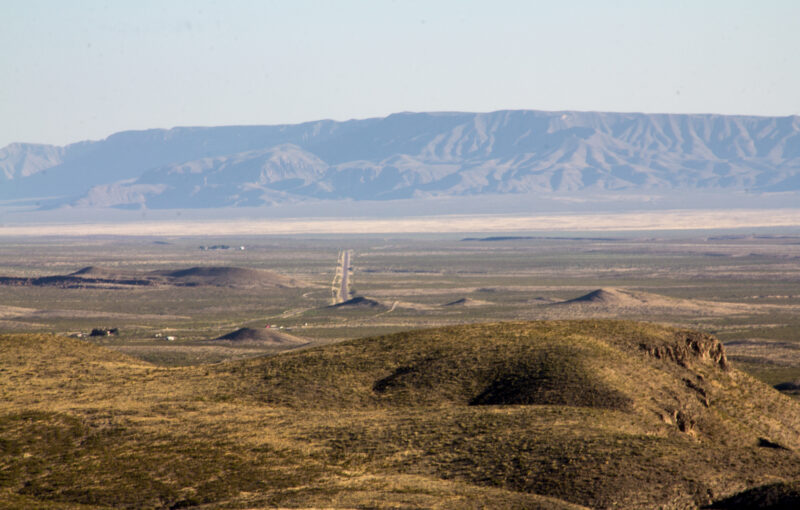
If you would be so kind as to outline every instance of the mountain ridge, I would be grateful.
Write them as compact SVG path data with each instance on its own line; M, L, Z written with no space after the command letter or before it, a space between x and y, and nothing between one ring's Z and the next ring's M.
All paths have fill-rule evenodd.
M659 114L513 110L486 113L434 112L392 114L388 117L343 121L322 120L293 125L196 127L121 132L97 142L81 142L62 147L15 143L0 150L0 198L17 200L52 197L44 206L145 208L158 209L256 206L317 200L394 200L496 194L562 194L578 192L642 191L665 194L680 191L750 191L754 193L800 191L800 116L765 117L706 114Z

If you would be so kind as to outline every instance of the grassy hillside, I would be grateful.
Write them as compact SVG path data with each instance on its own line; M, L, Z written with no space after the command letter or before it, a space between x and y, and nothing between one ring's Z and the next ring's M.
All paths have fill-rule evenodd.
M0 335L0 500L20 508L184 507L231 508L288 507L475 508L676 507L736 504L764 494L794 497L793 491L776 491L771 487L790 487L800 476L800 405L731 366L719 342L711 336L648 324L613 321L563 321L481 324L402 333L212 366L173 368L157 367L73 339L31 335Z

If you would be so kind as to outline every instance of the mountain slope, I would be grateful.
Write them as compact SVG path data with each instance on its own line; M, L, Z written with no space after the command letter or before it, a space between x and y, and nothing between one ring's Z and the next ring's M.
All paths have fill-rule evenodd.
M709 335L654 325L615 321L545 321L457 326L368 338L263 358L199 367L166 368L140 363L81 342L39 335L0 336L0 445L4 452L0 502L27 508L189 507L464 508L692 508L735 496L756 501L764 494L793 501L795 491L771 489L800 479L800 404L730 366L720 343Z
M578 112L501 111L489 113L404 113L382 118L342 122L322 121L295 125L169 129L119 133L99 142L83 142L62 148L16 144L0 150L0 174L7 179L0 191L0 199L60 196L48 204L63 205L168 208L224 207L325 199L379 200L506 193L564 193L584 191L647 191L666 194L675 190L746 190L761 192L800 191L800 118L705 115L668 115Z
M338 460L363 457L370 466L550 496L591 507L692 507L740 490L753 483L766 483L773 474L790 481L800 473L800 405L729 366L720 342L707 335L650 325L610 321L568 321L562 322L512 323L452 327L360 340L270 358L251 360L221 369L235 378L231 392L250 395L270 406L286 406L300 410L388 410L389 421L334 425L321 430Z
M47 145L13 143L0 150L0 183L4 180L23 179L44 170L60 165L63 161L64 148Z

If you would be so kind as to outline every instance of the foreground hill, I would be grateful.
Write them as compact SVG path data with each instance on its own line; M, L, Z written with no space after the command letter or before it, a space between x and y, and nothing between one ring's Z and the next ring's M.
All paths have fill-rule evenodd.
M124 506L184 507L205 504L209 507L544 508L637 508L717 506L797 497L794 483L800 476L800 405L730 366L721 343L711 336L653 325L613 321L565 321L474 325L402 333L214 366L168 369L116 358L76 341L42 336L0 336L0 444L4 450L0 496L19 507Z
M401 113L382 118L337 122L328 120L295 125L186 128L117 133L104 140L59 147L16 143L0 150L0 198L21 200L57 197L42 204L117 207L144 206L157 209L250 206L317 199L389 200L426 197L518 193L560 193L582 191L645 191L669 194L676 190L800 191L800 118L582 112L501 111L489 113Z

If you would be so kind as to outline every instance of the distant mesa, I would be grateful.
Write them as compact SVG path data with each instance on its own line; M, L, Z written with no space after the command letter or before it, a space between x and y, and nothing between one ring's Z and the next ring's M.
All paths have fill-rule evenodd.
M215 339L206 342L211 343L223 343L239 345L265 346L284 347L289 348L307 344L307 340L270 328L257 329L244 327Z
M346 301L332 305L328 308L351 309L388 309L388 307L381 302L361 296L358 296Z
M510 211L527 211L528 200L514 200L513 195L541 196L548 194L573 197L582 192L598 204L609 191L668 198L693 192L764 193L800 191L800 169L797 158L800 117L768 117L697 114L653 114L597 112L555 112L512 110L483 113L456 112L408 113L344 122L325 120L292 125L197 127L121 132L98 141L79 142L64 147L19 143L0 148L0 184L0 200L23 200L47 210L64 206L131 209L194 209L265 206L324 200L359 200L382 201L415 200L405 207L419 209L420 200L460 199L474 206L474 196L509 196L501 206Z
M511 241L528 240L537 239L531 236L491 236L489 237L478 238L474 237L464 238L460 241L468 242L472 242L476 241L483 242Z
M574 237L552 236L491 236L487 237L469 237L461 239L462 242L491 242L514 241L536 240L553 241L555 240L560 241L617 241L621 240L620 238L604 237Z
M491 303L485 301L468 298L462 298L445 304L442 306L449 307L477 307L487 305Z

